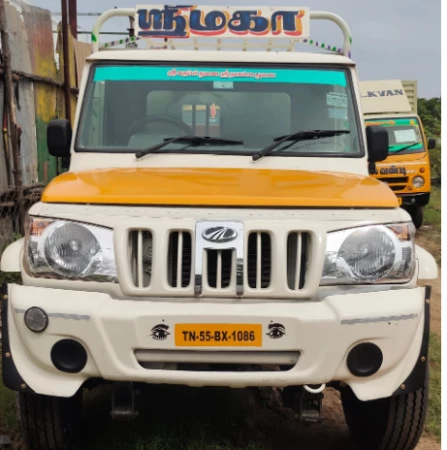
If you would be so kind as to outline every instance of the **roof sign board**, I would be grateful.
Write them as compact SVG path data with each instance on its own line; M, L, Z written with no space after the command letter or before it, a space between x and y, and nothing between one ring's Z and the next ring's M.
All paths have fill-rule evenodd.
M309 8L303 7L292 8L288 7L261 7L257 8L251 7L187 6L146 6L136 6L135 35L140 38L188 38L194 36L227 38L232 37L277 37L310 38L310 13Z
M360 88L363 114L396 113L409 113L413 111L407 97L403 86L401 80L377 80L375 81L366 81L360 82Z

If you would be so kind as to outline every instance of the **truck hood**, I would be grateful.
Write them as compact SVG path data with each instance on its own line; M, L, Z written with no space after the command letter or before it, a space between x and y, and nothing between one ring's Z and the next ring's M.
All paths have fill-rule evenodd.
M120 168L66 173L57 177L48 185L43 194L42 201L48 203L56 203L142 205L212 206L233 207L307 207L340 208L364 207L379 208L398 208L398 200L388 186L370 177L342 173L260 169L186 168Z

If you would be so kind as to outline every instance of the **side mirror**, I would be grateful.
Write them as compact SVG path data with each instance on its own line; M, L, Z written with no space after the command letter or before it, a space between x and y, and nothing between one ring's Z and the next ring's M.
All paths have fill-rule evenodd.
M388 157L389 139L388 133L385 127L379 126L369 126L366 128L366 132L368 151L368 162L373 163L383 161Z
M436 148L436 146L437 142L435 138L430 138L428 141L428 150L431 150Z
M69 158L70 154L70 150L72 135L72 130L71 125L69 121L64 119L58 119L50 122L47 129L47 144L49 152L52 156L64 158Z

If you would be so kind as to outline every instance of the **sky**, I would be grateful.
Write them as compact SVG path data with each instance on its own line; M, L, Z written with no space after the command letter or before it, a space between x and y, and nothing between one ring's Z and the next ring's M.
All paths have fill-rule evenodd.
M402 79L418 81L418 96L428 98L441 96L441 0L429 0L425 2L418 0L309 0L302 4L297 4L296 0L272 0L260 2L256 0L227 0L225 4L229 6L272 6L276 3L282 6L306 6L313 10L325 10L341 15L350 26L353 40L352 59L356 62L360 80ZM134 8L136 4L164 4L164 2L137 0L78 0L78 13L101 12L116 7L129 7ZM332 45L342 45L342 34L335 25L325 21L318 21L318 23L311 22L311 35L313 39L328 42ZM61 0L27 0L32 4L57 13L61 11ZM91 31L95 18L91 17L78 17L78 25L83 29ZM219 0L197 0L196 5L219 5ZM117 22L123 26L119 30L109 26L106 30L123 31L129 22ZM56 20L61 18L55 15Z

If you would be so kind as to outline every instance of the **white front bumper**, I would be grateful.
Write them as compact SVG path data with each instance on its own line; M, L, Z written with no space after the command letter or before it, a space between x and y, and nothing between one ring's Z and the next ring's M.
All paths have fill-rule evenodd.
M359 399L366 400L390 396L410 374L419 355L423 335L425 291L421 288L335 295L318 302L262 301L253 302L209 303L204 300L191 302L143 301L114 300L107 294L10 285L8 289L8 313L10 349L17 370L27 385L37 393L65 397L73 395L88 378L102 378L106 380L177 384L193 386L281 386L326 383L333 381L342 381L350 385ZM154 340L150 333L152 328L162 322L169 325L172 331L176 323L243 323L262 324L264 338L262 348L225 348L232 351L299 352L300 356L294 367L289 371L221 372L146 369L139 364L135 355L137 349L167 351L196 350L195 359L200 358L200 350L204 351L203 363L207 363L206 354L223 351L222 347L176 348L173 333L164 341ZM68 374L58 371L51 362L50 353L52 347L58 340L67 338L78 340L87 348L88 360L86 367L79 374ZM355 377L348 370L346 360L349 349L361 342L371 342L379 346L383 353L383 364L375 375L364 378ZM24 311L33 306L40 306L50 316L48 328L40 335L29 331L24 322ZM287 334L280 339L270 339L266 334L268 325L273 321L283 323Z

